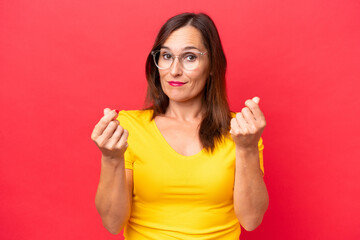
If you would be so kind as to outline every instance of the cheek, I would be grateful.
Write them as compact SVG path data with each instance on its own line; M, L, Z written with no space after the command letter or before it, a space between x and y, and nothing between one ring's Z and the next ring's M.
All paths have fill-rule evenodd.
M167 88L171 87L166 83L167 78L167 74L163 72L159 71L159 76L160 80L159 78L161 88L163 92L167 95L169 94L168 90L170 90Z
M203 87L204 86L206 82L208 77L206 73L204 72L194 72L191 77L192 80L194 85Z
M165 79L166 79L165 74L160 71L159 72L159 80L162 87L163 85L163 83Z

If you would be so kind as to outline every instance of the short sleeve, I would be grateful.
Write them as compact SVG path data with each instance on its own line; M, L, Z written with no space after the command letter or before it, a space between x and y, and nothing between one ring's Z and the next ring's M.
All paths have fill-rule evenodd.
M258 143L259 156L260 166L261 169L262 171L264 177L264 173L263 158L263 151L264 147L263 142L263 140L260 136L260 139Z
M128 131L129 132L133 132L133 128L130 122L131 117L129 116L129 112L125 110L121 110L118 115L117 119L122 127ZM134 156L130 147L131 146L130 141L131 143L131 133L127 140L128 142L128 147L125 152L124 154L125 162L125 168L129 169L133 169L134 157Z
M133 169L133 161L134 163L132 152L131 154L131 149L129 149L129 146L125 152L124 156L125 160L125 168L129 169Z

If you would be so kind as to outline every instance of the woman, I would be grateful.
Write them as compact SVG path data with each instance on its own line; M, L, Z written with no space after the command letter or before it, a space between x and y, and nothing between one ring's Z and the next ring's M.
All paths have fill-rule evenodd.
M104 110L104 116L94 128L92 138L102 152L100 179L95 201L104 226L113 234L118 234L124 227L124 235L126 240L154 239L158 240L177 239L239 239L241 225L248 231L255 229L261 222L268 205L268 194L263 178L262 153L263 147L261 135L266 124L265 119L258 105L259 101L257 97L247 100L242 111L236 114L230 112L226 98L225 83L226 61L219 36L213 21L205 14L184 13L169 19L160 30L146 62L146 70L148 85L148 100L152 105L147 110L126 111Z

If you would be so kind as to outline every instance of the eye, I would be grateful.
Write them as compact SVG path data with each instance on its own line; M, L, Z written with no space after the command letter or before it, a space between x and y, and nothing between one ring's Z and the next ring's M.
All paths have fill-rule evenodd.
M184 60L191 62L196 61L197 57L196 54L192 53L188 53L184 54Z
M162 57L164 60L168 60L172 58L172 55L168 53L164 53L163 52Z

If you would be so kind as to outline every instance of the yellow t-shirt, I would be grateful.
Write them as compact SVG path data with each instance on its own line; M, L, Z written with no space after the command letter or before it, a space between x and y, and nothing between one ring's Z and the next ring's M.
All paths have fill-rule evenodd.
M118 118L121 126L129 131L128 148L125 153L125 167L133 170L133 181L134 187L132 201L131 217L124 228L124 234L125 240L172 240L176 239L189 240L223 240L238 240L241 228L234 211L233 200L233 192L235 172L235 145L231 138L225 138L224 142L216 147L214 152L210 154L203 150L193 156L184 156L176 152L166 141L157 127L154 120L151 120L152 110L136 110L132 111L120 111ZM260 167L263 172L263 147L261 137L258 144L259 152Z

